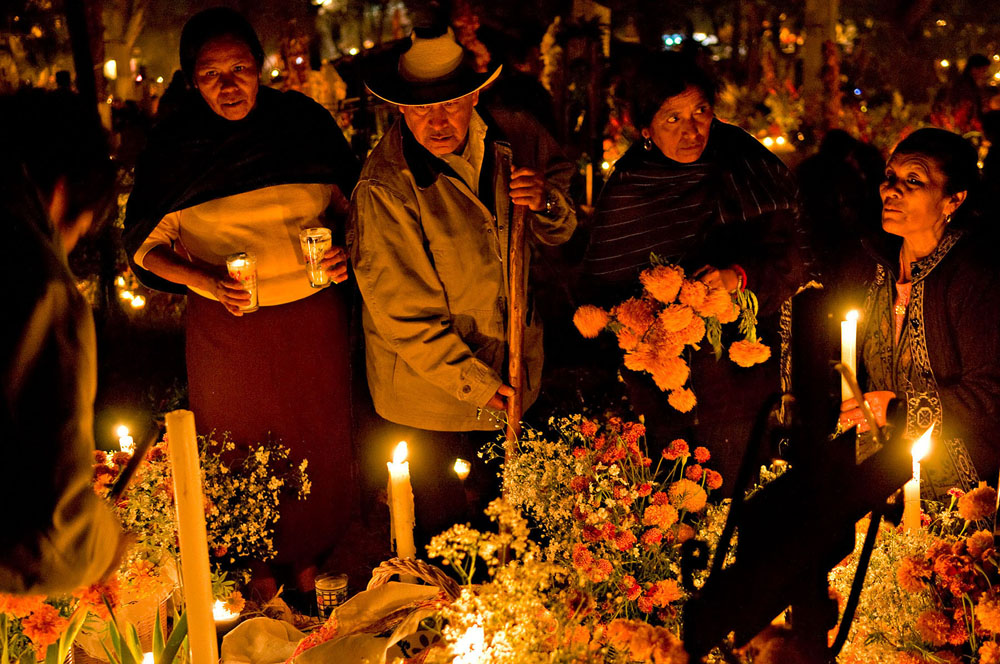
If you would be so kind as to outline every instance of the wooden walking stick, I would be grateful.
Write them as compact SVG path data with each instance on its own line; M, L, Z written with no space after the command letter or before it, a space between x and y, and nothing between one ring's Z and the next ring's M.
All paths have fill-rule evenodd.
M523 375L523 350L526 296L526 280L524 272L525 260L525 230L527 206L515 204L510 236L509 271L508 344L508 377L515 394L507 399L507 421L505 451L505 461L510 462L516 454L516 443L521 431L520 423L523 405L522 397L524 380Z

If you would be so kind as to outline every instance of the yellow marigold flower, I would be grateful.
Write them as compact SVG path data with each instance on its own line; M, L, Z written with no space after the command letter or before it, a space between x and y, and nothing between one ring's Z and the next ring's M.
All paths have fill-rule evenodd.
M610 314L599 307L592 305L582 305L577 309L573 318L573 322L582 336L586 338L596 338L601 331L605 328L610 321Z
M670 501L676 508L686 510L690 512L698 512L705 508L707 500L707 494L699 484L683 478L671 484L668 490Z
M1000 634L1000 602L994 594L984 594L981 598L975 610L976 617L983 628L995 634Z
M741 367L749 367L764 362L770 357L771 353L770 348L759 341L751 342L747 340L742 340L732 343L729 349L729 356L731 360Z
M691 307L696 310L701 310L702 307L708 294L708 286L702 282L696 281L685 280L681 287L679 295L679 301Z
M979 664L1000 664L1000 645L993 641L988 641L979 648Z
M982 557L985 552L994 546L994 541L993 534L985 530L980 530L969 537L966 541L967 549L970 556L977 559Z
M652 300L631 298L613 308L612 314L620 323L638 334L643 334L648 330L655 320L656 305Z
M659 315L659 320L665 330L669 332L679 332L685 329L690 323L695 314L691 307L683 304L671 304L664 309Z
M645 289L652 297L665 304L672 304L679 293L683 281L684 273L681 268L674 266L658 266L644 270L640 275L640 281Z
M690 389L672 390L668 397L668 402L672 407L680 412L688 412L693 409L697 402L694 393Z
M997 502L997 493L993 488L983 484L962 496L958 502L958 511L961 517L968 521L978 521L989 517L995 513Z
M654 365L649 367L651 371L653 379L659 389L663 391L673 391L681 389L688 378L690 374L690 369L683 359L676 357L671 358L657 358L658 360Z
M685 329L678 333L679 337L684 344L691 345L697 344L704 338L706 331L706 325L704 320L699 316L694 316L689 324Z

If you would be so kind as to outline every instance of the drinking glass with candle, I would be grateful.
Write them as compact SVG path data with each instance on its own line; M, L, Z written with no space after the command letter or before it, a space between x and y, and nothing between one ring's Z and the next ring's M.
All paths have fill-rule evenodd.
M246 313L253 312L258 309L257 262L254 254L247 252L239 252L227 256L226 263L229 276L239 282L243 288L250 294L250 302L244 307L240 307L240 311Z
M299 234L300 244L305 261L306 269L310 284L314 288L323 288L330 284L330 278L325 269L321 265L324 255L332 246L332 235L330 229L322 227L303 229Z

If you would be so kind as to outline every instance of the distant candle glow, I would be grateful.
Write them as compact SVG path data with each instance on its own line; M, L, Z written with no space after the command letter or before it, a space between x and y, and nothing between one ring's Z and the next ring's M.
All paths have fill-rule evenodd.
M162 76L158 76L156 79L156 83L158 84L162 84L164 82L164 78Z
M116 286L120 287L124 287L126 282L123 276L118 276L115 281Z
M236 612L232 612L226 608L225 603L220 600L216 600L213 606L213 617L216 622L223 622L232 620L239 617L240 613Z
M127 425L122 424L117 426L115 432L118 438L119 444L119 449L123 452L130 454L134 453L134 440Z
M780 146L785 144L786 140L784 136L778 136L775 140L776 144Z
M296 57L295 62L297 65L301 65L303 63L303 59L301 56L297 56L299 57Z
M359 51L360 50L355 47L353 47L349 49L348 53L351 55L357 55Z
M470 462L461 458L455 460L453 468L459 479L464 481L469 475L471 470L471 466Z
M276 78L280 75L280 71L276 68L271 70L270 74L272 78Z
M131 307L138 309L144 307L145 303L145 298L142 296L135 296L131 302Z
M131 300L134 298L134 294L131 291L127 290L123 290L120 294L120 298L124 300Z
M117 64L116 60L112 59L105 62L103 69L105 77L112 81L117 79Z
M602 170L606 171L610 169L611 168L611 164L607 161L603 161L601 165Z
M950 64L949 60L943 58L940 62L940 66L943 68L947 68L951 65Z
M762 142L766 147L770 147L774 145L774 140L772 137L768 136L762 140Z

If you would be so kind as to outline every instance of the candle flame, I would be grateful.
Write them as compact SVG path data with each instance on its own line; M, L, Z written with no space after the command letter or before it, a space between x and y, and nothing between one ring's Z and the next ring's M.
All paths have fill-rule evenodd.
M142 664L155 664L154 654L151 652L145 652L143 656Z
M226 608L225 603L220 600L216 600L213 606L213 618L217 621L223 621L230 620L239 616L241 614L232 612Z
M126 425L122 424L116 427L116 431L117 437L122 438L131 434L129 429Z
M846 315L846 320L848 321L857 322L859 318L859 312L856 310L850 310Z
M244 259L236 259L230 262L230 267L235 268L239 268L244 267L246 263Z
M934 427L933 423L930 428L914 443L911 449L911 454L914 462L919 462L930 452L931 437Z
M468 476L471 470L471 465L469 461L458 457L455 461L453 468L460 480L465 480Z
M393 463L397 465L404 463L406 461L408 454L408 449L406 441L401 441L396 447L393 454Z

